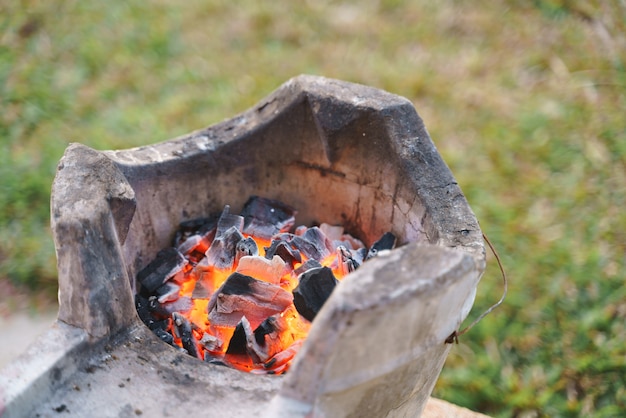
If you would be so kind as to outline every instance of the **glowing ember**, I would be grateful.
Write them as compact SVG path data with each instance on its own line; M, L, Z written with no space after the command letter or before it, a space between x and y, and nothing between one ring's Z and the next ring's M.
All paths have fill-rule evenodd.
M308 228L300 225L290 234L295 222L295 210L280 202L252 196L246 204L240 215L231 214L228 205L219 217L182 223L175 239L175 247L162 250L152 262L137 274L137 278L142 286L136 297L137 310L140 317L161 339L197 358L210 362L222 363L238 369L255 373L284 373L307 335L313 319L340 280L382 249L391 249L395 244L395 237L388 233L368 250L362 242L344 232L342 227L324 224Z

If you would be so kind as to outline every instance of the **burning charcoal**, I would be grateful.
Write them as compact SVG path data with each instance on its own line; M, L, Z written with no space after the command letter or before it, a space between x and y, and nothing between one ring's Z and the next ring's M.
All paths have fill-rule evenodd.
M155 322L156 321L162 320L165 318L169 318L172 313L163 308L163 305L159 303L156 296L151 296L146 299L143 295L139 295L143 297L142 302L143 305L147 299L147 307ZM146 323L151 329L154 327L154 323ZM142 315L139 310L138 308L138 314Z
M198 279L195 284L194 289L192 293L192 299L206 299L210 298L211 294L210 288L209 287L205 282L205 280L199 279Z
M348 249L343 246L339 246L336 251L337 252L337 256L339 263L339 270L342 275L346 275L356 270L360 265L358 261L353 258L352 253Z
M192 326L189 320L188 320L181 314L177 312L173 312L172 317L174 324L173 328L177 338L181 340L184 349L192 356L197 358L201 358L201 353L198 346L198 343L193 335L192 330Z
M274 356L268 361L264 365L264 369L279 374L285 371L288 367L289 363L298 352L302 345L304 340L298 340L286 349L278 353Z
M245 256L257 256L259 253L258 247L256 243L252 237L248 237L238 242L236 246L236 252L235 259L238 263L240 259Z
M246 333L247 338L248 350L251 357L258 358L257 363L264 363L276 354L288 347L294 342L294 338L293 334L287 331L289 327L286 320L280 315L273 315L265 320L252 334Z
M319 227L310 227L305 233L302 237L308 241L315 245L322 255L322 258L324 258L331 254L335 250L331 242L322 231Z
M396 241L396 237L390 232L386 232L380 239L373 244L369 251L367 255L366 260L376 256L380 251L393 249L395 245Z
M207 351L212 352L218 351L221 347L222 346L222 342L216 337L205 332L199 342Z
M163 341L173 346L176 346L174 342L173 336L168 332L159 328L153 330L154 333Z
M175 312L186 313L190 311L193 307L193 303L190 297L184 296L186 297L181 297L175 301L158 304L160 305L157 312L161 314L166 314L169 316Z
M178 251L184 255L188 256L196 252L203 254L207 251L211 243L212 242L208 238L201 235L192 235L185 241L177 247Z
M293 337L289 332L284 332L288 327L285 320L279 315L275 315L265 320L255 331L252 331L251 324L244 315L236 327L233 335L230 341L226 354L248 354L255 364L259 364L264 363L274 355L290 345L293 341ZM285 342L280 338L284 336Z
M284 261L292 267L296 263L302 263L302 258L300 252L290 247L286 242L279 240L272 240L270 247L265 247L265 257L268 259L272 259L276 255L280 257Z
M281 202L256 196L252 196L246 203L243 208L241 214L245 218L243 232L267 240L271 239L276 233L288 231L294 224L296 211L291 207Z
M351 249L342 245L339 245L336 251L338 255L341 248L342 255L338 256L338 260L341 260L345 262L349 262L351 265L348 270L342 270L343 275L347 274L353 271L362 265L368 252L367 248Z
M183 255L174 248L166 248L158 253L155 259L137 274L137 279L148 292L153 292L170 278L183 269L187 262Z
M233 226L217 237L214 240L206 254L208 265L218 269L231 269L235 260L236 246L244 238L240 231L235 227Z
M283 318L275 315L268 318L260 324L254 332L254 336L255 340L258 344L265 345L265 336L276 332L279 327L277 324L278 318Z
M179 298L180 286L170 281L168 281L155 290L155 294L157 297L158 302L162 304L166 302L170 302L174 301Z
M331 254L324 245L317 245L320 243L314 243L302 237L297 236L292 239L291 243L292 247L299 251L309 259L314 259L321 262L326 257Z
M245 321L248 327L250 327L249 323L244 315L241 320L237 325L233 334L231 338L227 349L226 354L239 354L239 355L247 353L247 342L246 335L243 323Z
M169 279L168 280L169 282L173 282L177 284L181 284L191 279L192 270L187 268L187 264L183 269L174 275Z
M206 257L204 257L195 265L194 269L194 273L195 273L197 277L201 274L207 272L209 272L213 270L213 266L209 265L209 263Z
M338 282L334 276L331 269L327 267L322 267L309 270L299 276L299 285L293 290L294 300L294 304L298 312L305 318L312 322L315 317L336 286Z
M323 266L317 260L311 259L309 260L308 260L299 267L293 271L293 273L296 277L309 270L317 268L321 268Z
M154 331L158 329L161 329L166 331L170 328L171 324L171 318L164 318L166 319L155 321L149 328Z
M226 354L240 354L238 355L249 354L254 363L260 363L264 361L259 359L255 352L254 348L251 344L256 344L251 326L245 315L241 320L236 327L227 349Z
M181 222L175 236L173 246L175 247L179 247L191 237L197 235L202 237L206 237L209 244L213 239L217 224L218 216L214 216L210 218L199 218Z
M273 284L279 284L282 276L286 273L286 263L278 256L274 256L270 261L266 258L258 256L246 256L240 259L236 272Z
M230 214L230 205L225 205L222 213L217 223L217 229L215 237L217 238L223 235L227 231L233 227L241 232L243 230L244 222L244 218L241 216L233 214Z
M138 293L135 297L135 304L137 312L139 317L142 321L148 328L153 329L153 328L157 322L157 319L153 317L150 307L149 303L149 299L148 299Z
M208 318L211 324L218 326L236 327L245 313L253 328L257 327L261 322L271 315L282 312L294 301L292 295L278 286L235 272L231 275L213 295L208 303Z
M293 250L297 250L308 259L313 259L321 262L325 257L331 253L326 253L327 251L324 245L322 251L318 246L304 238L296 235L287 233L284 233L277 236L277 240L278 239L287 243Z
M226 279L231 273L230 271L221 271L208 269L206 270L197 270L196 274L198 278L191 296L195 299L210 299L218 288Z
M208 362L228 365L258 373L279 374L287 370L313 320L338 283L332 272L344 275L354 271L366 259L376 255L379 251L395 246L395 237L390 233L384 234L368 251L361 241L344 232L343 227L322 224L318 227L297 227L294 234L288 233L295 221L295 210L280 202L253 196L246 203L240 215L231 214L228 204L218 216L182 222L174 240L174 248L168 248L158 253L155 259L136 275L141 286L135 302L139 317L158 337L181 351ZM258 238L271 241L263 256L259 256ZM197 317L198 309L206 309L206 321ZM292 293L280 287L292 289L297 276L299 283ZM321 266L332 261L331 268Z

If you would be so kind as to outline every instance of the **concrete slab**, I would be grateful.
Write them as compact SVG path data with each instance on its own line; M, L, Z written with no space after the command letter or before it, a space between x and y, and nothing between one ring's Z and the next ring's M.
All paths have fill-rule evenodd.
M189 407L194 408L202 399L192 401L180 402L180 391L165 385L166 390L160 392L156 398L167 400L162 403L155 403L155 393L146 394L140 392L146 389L146 385L136 383L147 380L167 382L182 375L189 380L196 380L198 375L187 368L176 373L160 373L153 367L147 367L143 370L131 370L129 363L123 360L136 356L147 357L148 353L139 353L132 350L134 344L127 344L119 347L113 352L102 351L95 359L101 360L88 366L75 371L64 379L65 383L59 388L43 388L54 390L55 396L38 398L33 412L41 417L58 415L61 411L66 416L82 416L86 413L93 416L133 416L146 413L169 414L177 414ZM0 357L3 367L27 350L37 349L31 345L44 332L48 332L56 315L55 311L35 314L18 310L13 316L1 318L0 331L13 343L0 345ZM439 399L429 398L421 418L486 418L487 416L455 405ZM169 356L177 360L165 362L179 369L181 362L194 366L194 362L169 352ZM215 385L215 380L221 380L214 377L201 383L207 387ZM109 392L117 400L116 405L112 405L109 398L102 395ZM251 387L238 387L237 392L247 392ZM229 369L216 368L217 372L229 373ZM224 406L210 410L223 413ZM190 391L181 398L192 396L195 391ZM24 406L32 403L17 401ZM250 380L254 376L242 375ZM0 404L0 416L3 408Z
M24 352L29 345L36 340L37 337L48 329L56 319L57 311L51 309L43 312L34 313L26 310L14 312L6 316L0 316L0 334L3 342L0 346L0 369Z

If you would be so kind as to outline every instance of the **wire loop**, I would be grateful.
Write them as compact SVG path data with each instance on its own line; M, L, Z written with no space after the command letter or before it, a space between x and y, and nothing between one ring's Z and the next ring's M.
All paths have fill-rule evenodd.
M446 344L459 343L458 337L464 334L468 331L486 316L503 303L506 297L508 290L508 280L504 269L499 256L493 245L484 233L482 233L483 238L484 238L495 257L499 266L503 280L504 288L502 296L498 302L493 305L483 313L469 325L460 331L455 330L451 335L446 338L445 342Z

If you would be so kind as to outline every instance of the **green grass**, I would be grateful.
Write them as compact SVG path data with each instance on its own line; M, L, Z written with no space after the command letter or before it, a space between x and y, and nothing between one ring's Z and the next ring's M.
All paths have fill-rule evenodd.
M618 416L626 407L626 117L626 6L618 1L415 1L309 2L141 1L84 2L83 1L3 1L0 12L0 279L53 293L56 285L54 249L49 229L49 193L57 162L69 142L81 142L100 149L123 148L162 141L207 126L245 110L292 76L306 72L376 86L411 99L478 216L484 231L497 247L511 280L507 302L461 338L461 344L453 348L434 395L495 416ZM491 260L470 319L498 299L502 288L495 263Z

